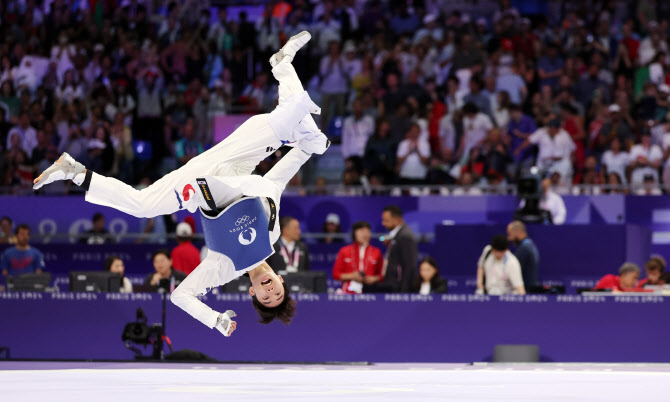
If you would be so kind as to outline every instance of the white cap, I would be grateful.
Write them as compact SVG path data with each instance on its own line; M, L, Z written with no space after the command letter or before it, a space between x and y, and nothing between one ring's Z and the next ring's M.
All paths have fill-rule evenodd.
M658 86L658 90L661 92L666 93L670 93L670 86L669 86L666 84L662 84Z
M611 113L613 113L620 112L621 110L618 104L612 104L608 107L608 111Z
M94 51L102 51L100 52L104 51L104 45L100 43L96 43L94 47Z
M179 237L191 237L193 234L191 226L187 223L186 222L182 222L177 225L176 230L176 235Z
M334 213L329 213L326 218L325 222L328 223L332 223L338 225L340 224L340 216Z

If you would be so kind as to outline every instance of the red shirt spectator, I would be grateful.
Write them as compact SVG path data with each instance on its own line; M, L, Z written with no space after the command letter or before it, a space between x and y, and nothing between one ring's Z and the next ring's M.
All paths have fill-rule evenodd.
M354 238L355 242L353 244L343 247L338 253L333 269L333 277L334 279L343 281L342 292L351 294L358 293L362 293L363 285L370 285L380 281L382 278L383 262L383 256L380 249L370 245L369 241L371 237L370 225L366 222L358 222L353 225Z
M604 289L608 289L614 292L640 292L646 290L637 287L640 271L639 267L632 263L624 263L619 270L619 275L609 274L600 279L594 289L595 290Z
M173 268L188 275L200 264L200 251L191 243L192 229L188 223L183 222L177 225L176 233L179 245L174 248L171 253Z

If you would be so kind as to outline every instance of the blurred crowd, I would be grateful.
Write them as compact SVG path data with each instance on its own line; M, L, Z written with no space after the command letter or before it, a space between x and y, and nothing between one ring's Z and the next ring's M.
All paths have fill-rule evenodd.
M272 0L253 5L214 6L207 1L121 0L14 0L0 4L0 185L12 191L31 188L31 180L65 150L92 170L143 186L213 146L215 117L235 113L261 113L273 110L278 94L267 60L290 36L307 29L314 37L293 62L309 94L322 108L319 124L336 145L329 153L341 155L338 177L343 185L462 185L454 194L479 194L479 186L495 187L515 183L527 167L538 166L550 177L556 192L660 194L670 188L670 55L668 49L670 3L650 0L624 1L545 2L542 14L523 14L508 0L476 2L349 0ZM317 161L307 178L297 177L293 184L325 184ZM281 151L260 165L257 172L264 174L281 155ZM56 185L47 191L68 191Z

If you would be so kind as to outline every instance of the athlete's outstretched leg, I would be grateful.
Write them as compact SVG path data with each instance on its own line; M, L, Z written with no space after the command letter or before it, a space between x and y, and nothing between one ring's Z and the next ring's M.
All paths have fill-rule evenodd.
M321 154L327 149L329 143L326 137L319 129L310 113L300 116L301 107L296 108L295 103L308 102L307 107L315 107L312 113L319 114L321 110L313 104L304 90L299 78L288 58L284 58L272 68L272 73L279 83L279 102L277 108L269 115L268 120L275 130L284 129L281 135L291 142L298 142L305 152ZM286 113L289 110L294 110L293 114ZM299 124L292 124L298 119ZM293 128L288 132L289 127Z

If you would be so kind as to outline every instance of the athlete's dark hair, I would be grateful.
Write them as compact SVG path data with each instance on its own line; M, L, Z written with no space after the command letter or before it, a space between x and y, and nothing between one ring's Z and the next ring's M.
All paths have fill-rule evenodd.
M284 294L284 299L278 306L270 308L263 305L259 302L255 295L251 297L253 305L259 315L259 322L262 324L268 324L275 319L277 319L287 326L289 324L295 315L296 311L296 303L290 296L290 291L286 284L283 282Z

